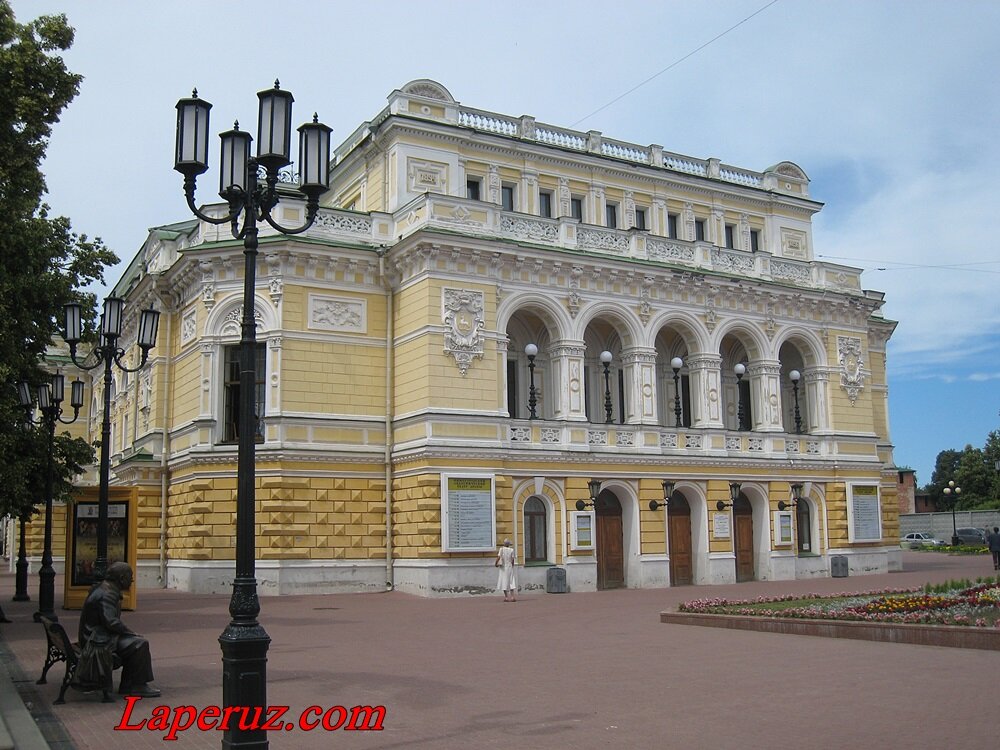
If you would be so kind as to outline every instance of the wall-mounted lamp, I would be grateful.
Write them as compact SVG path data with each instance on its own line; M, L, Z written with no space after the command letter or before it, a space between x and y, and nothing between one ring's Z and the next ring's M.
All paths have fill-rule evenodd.
M588 503L582 500L578 500L576 503L576 510L581 511L588 507L596 507L596 502L601 490L601 481L593 479L588 482L588 486L590 494L590 502Z
M741 483L737 482L730 482L730 494L731 502L727 503L721 500L717 501L716 506L719 511L722 511L734 505L740 496L741 488Z
M794 483L790 485L791 491L791 500L788 504L783 501L779 501L777 506L779 511L783 511L790 508L797 506L801 500L804 485L800 483Z
M670 480L664 480L660 483L662 484L664 501L660 502L656 500L650 500L649 505L650 510L655 511L661 507L668 507L674 491L675 483Z

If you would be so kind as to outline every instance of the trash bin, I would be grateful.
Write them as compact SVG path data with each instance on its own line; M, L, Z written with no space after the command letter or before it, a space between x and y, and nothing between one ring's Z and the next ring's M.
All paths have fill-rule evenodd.
M567 593L566 577L566 573L565 569L557 567L551 567L546 572L546 593Z
M842 577L848 577L848 560L846 556L840 555L831 556L831 576L839 578Z

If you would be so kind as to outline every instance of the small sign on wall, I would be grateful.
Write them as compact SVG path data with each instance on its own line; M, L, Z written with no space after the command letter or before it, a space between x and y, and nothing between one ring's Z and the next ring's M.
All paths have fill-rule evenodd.
M594 537L593 532L595 515L592 511L588 512L571 512L571 550L591 550L594 546Z
M793 542L793 536L792 513L789 511L775 511L773 514L774 543L776 546L781 545L791 545Z
M716 512L712 514L713 518L712 527L713 525L713 538L718 539L731 539L731 518L729 512Z

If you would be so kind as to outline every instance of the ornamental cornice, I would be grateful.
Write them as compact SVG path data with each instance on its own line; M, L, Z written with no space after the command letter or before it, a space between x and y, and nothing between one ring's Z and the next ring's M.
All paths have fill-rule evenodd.
M804 471L829 472L838 462L834 459L816 459L794 458L790 467L788 457L759 457L744 455L738 457L702 456L685 456L669 453L617 454L603 451L599 453L555 450L541 450L531 444L521 449L517 443L507 445L505 440L503 466L496 473L514 470L511 465L517 465L521 460L533 464L550 464L589 468L595 464L628 467L645 467L643 474L659 471L661 466L688 467L695 471L726 469L730 472L771 471L779 481L786 481L788 476ZM419 460L427 463L447 461L480 461L488 466L498 463L496 449L482 449L456 450L452 448L445 449L432 447L411 448L393 455L392 462L393 467L411 465ZM859 461L850 463L853 470L880 470L883 461ZM814 482L836 481L833 475L828 479L814 478ZM442 470L440 466L432 465L425 468L434 472Z

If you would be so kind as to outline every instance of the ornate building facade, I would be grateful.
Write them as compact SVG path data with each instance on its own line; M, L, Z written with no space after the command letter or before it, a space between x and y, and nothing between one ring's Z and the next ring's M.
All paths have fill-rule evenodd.
M313 228L293 238L262 230L257 282L257 572L261 593L397 589L431 596L492 590L494 547L509 537L517 550L522 587L543 587L550 568L563 568L571 591L827 576L837 556L856 574L899 568L897 484L887 421L886 344L896 324L881 317L882 294L862 289L859 269L816 261L810 219L820 210L803 169L788 161L757 172L614 139L465 107L438 83L420 79L390 94L387 107L337 148L331 188ZM193 220L154 229L117 287L133 315L150 303L162 311L160 340L143 372L117 381L113 404L115 482L140 488L140 583L202 592L227 590L233 575L239 326L242 309L242 245L222 228ZM290 226L300 221L305 207L289 197L277 210Z

